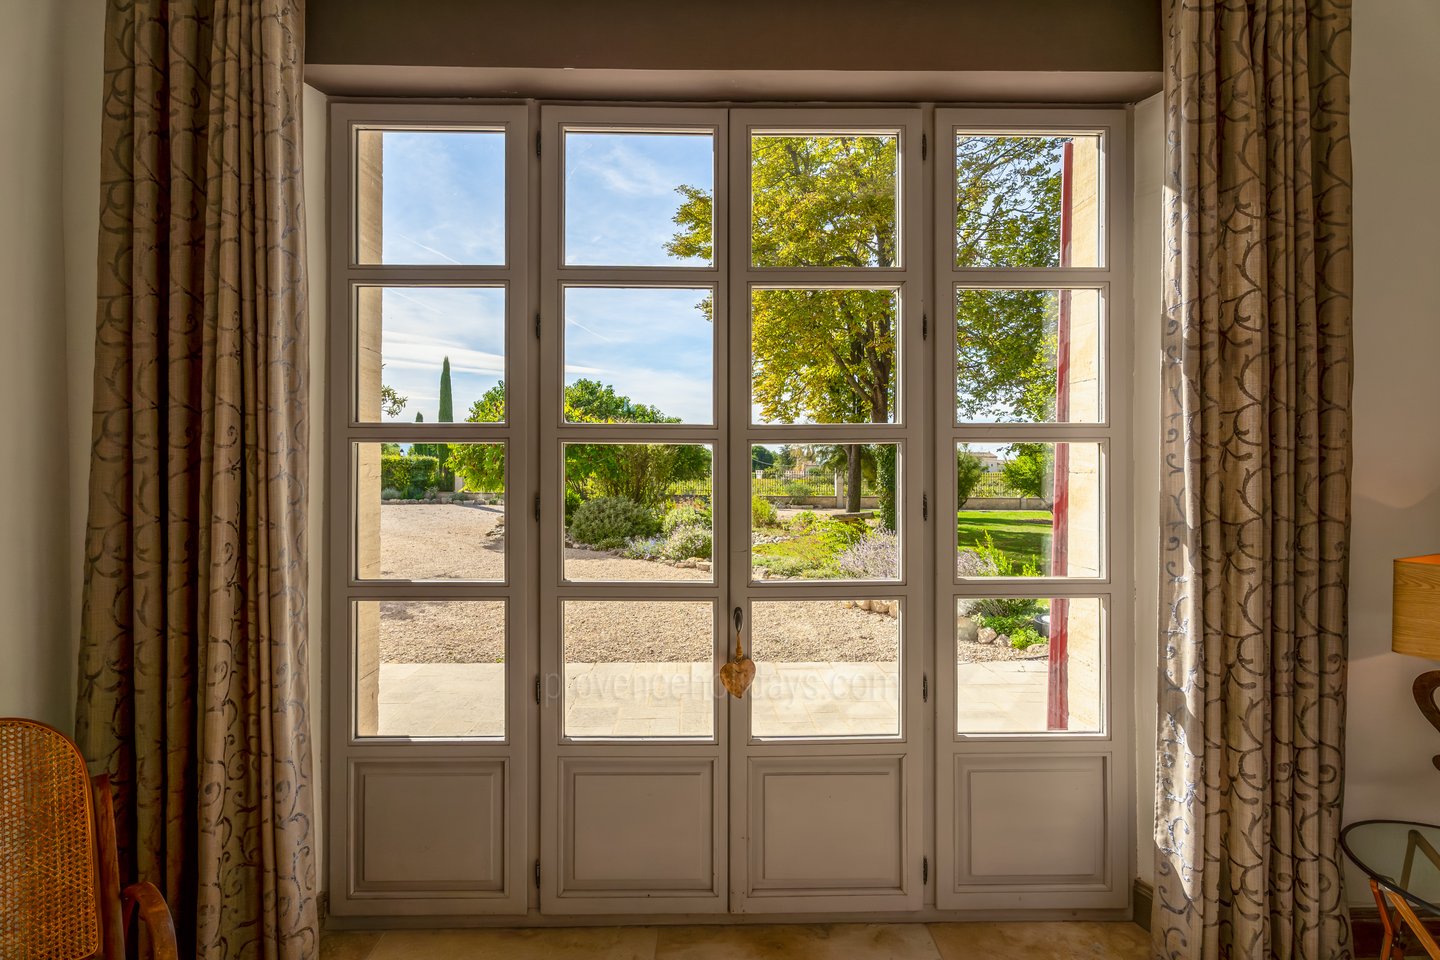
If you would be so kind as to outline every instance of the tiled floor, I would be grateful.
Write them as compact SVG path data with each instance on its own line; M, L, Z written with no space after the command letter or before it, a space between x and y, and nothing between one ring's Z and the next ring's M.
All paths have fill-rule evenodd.
M549 960L769 960L992 960L1147 960L1149 935L1132 923L971 923L744 925L362 932L333 932L322 939L321 960Z
M711 736L713 720L710 702L715 693L713 666L707 663L574 663L566 671L566 731L573 736ZM895 735L898 722L898 669L895 663L830 662L762 664L751 697L753 732L758 736ZM380 666L379 733L383 735L438 736L503 736L504 668L501 664L385 664ZM1044 729L1048 675L1044 660L958 664L959 689L966 692L959 706L960 728L968 732Z

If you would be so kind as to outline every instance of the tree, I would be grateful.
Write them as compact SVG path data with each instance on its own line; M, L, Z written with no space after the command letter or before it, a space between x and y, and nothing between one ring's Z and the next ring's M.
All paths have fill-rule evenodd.
M957 509L963 509L964 505L970 498L984 476L985 468L981 460L969 451L968 446L962 446L957 449L956 459Z
M383 414L389 417L398 417L408 402L408 397L402 396L392 387L382 382L380 396L380 403ZM382 362L381 368L383 372L384 365Z
M712 457L708 447L692 444L569 444L566 448L566 486L583 499L599 496L623 496L650 507L663 501L672 483L709 477ZM612 386L584 378L564 389L565 418L570 423L660 423L679 422L656 409L617 394ZM504 491L505 447L499 444L467 444L451 446L447 465L473 490ZM466 422L497 422L503 418L506 385L502 380L473 403Z
M966 136L957 143L956 210L957 265L968 267L1004 266L1051 267L1060 266L1063 138L1029 136ZM1056 291L1047 290L990 290L957 292L957 410L965 419L1053 420L1057 386L1054 366L1058 315Z
M451 445L445 463L447 469L462 478L466 489L478 492L505 492L505 448L503 444L472 443ZM472 406L465 422L491 423L503 420L506 400L506 386L503 380L485 392Z
M896 141L890 138L867 136L778 136L752 138L752 260L759 266L894 266L896 254ZM752 301L753 395L764 416L773 422L886 423L893 418L898 305L889 291L759 290ZM965 266L1059 266L1062 138L975 136L958 142L956 226L958 264ZM962 291L957 297L957 405L962 418L1044 420L1054 416L1055 293L1045 290ZM711 258L713 214L709 191L682 185L675 221L679 229L666 248L674 256ZM845 466L852 496L848 506L856 510L863 463L853 448ZM882 467L881 484L893 484L894 467Z
M400 395L394 388L388 385L382 384L381 389L381 410L388 417L398 417L408 402L408 398Z
M762 266L893 267L897 243L896 180L897 140L889 136L761 136L751 140L753 262ZM780 422L883 423L891 420L895 381L895 296L890 290L809 290L757 290L751 305L754 400L767 420ZM682 201L674 219L679 229L666 248L673 256L711 257L712 213L708 191L682 185ZM858 444L845 447L849 510L858 511L863 463Z
M451 378L451 368L449 358L444 356L440 380L438 415L438 423L453 423L453 402Z
M453 401L450 362L447 355L443 359L439 390L438 423L453 423ZM449 444L435 444L435 454L440 464L439 479L440 484L453 492L454 484L454 473L448 465L449 459Z
M752 471L762 471L767 470L772 467L775 462L775 454L767 448L758 444L752 447L752 460L751 467Z
M1053 446L1042 443L1017 443L1008 447L1012 457L1002 467L1002 476L1007 486L1023 496L1049 501L1053 485Z

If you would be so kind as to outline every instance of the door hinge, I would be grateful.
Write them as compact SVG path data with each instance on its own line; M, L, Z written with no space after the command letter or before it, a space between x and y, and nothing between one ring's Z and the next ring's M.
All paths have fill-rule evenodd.
M541 313L537 310L534 320L534 335L537 340L541 340L541 330L542 320Z
M540 675L537 674L535 678L534 687L534 695L536 704L539 705L542 703L542 681Z
M928 340L928 314L922 313L922 340Z
M922 520L928 520L928 493L922 495Z
M922 151L922 161L927 160L928 150L928 138L926 134L922 133L921 145Z
M924 857L922 860L922 885L928 884L928 857Z
M534 864L534 879L535 887L538 891L541 886L541 862L537 859Z
M541 146L542 136L540 131L536 131L535 138L535 155L539 158L541 155Z
M928 702L928 674L922 674L922 702Z
M536 522L539 522L541 518L541 496L537 493L534 497L533 509L534 511L534 518Z

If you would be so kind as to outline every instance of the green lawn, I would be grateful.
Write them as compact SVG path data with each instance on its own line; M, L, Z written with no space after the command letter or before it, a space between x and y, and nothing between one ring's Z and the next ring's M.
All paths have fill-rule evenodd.
M957 543L962 548L982 545L986 534L990 535L995 546L1019 564L1030 560L1043 571L1047 568L1053 524L1052 513L1045 511L1002 511L962 510L957 513Z

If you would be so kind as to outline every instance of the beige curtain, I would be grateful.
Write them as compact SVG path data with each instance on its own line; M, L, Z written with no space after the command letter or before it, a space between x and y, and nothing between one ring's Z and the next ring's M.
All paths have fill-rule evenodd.
M300 126L303 6L301 0L108 0L95 394L77 738L91 763L118 776L122 871L158 884L174 910L183 937L198 958L311 958L318 955L306 650L307 330Z
M1166 958L1342 958L1351 955L1338 840L1343 771L1351 450L1351 177L1348 126L1349 0L1168 0L1166 85L1168 146L1164 500L1162 506L1162 630L1154 951Z

